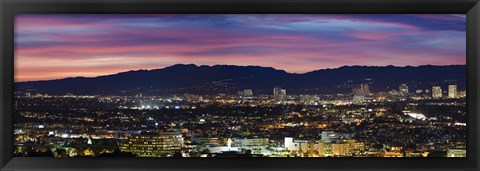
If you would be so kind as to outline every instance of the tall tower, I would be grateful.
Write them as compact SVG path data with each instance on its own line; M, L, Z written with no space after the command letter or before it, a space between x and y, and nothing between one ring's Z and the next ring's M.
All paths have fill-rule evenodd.
M400 84L399 87L399 91L401 95L407 95L409 93L408 86L405 84Z
M457 85L449 85L448 88L448 98L457 98Z
M287 89L281 89L281 96L282 98L286 97L287 94L285 93L287 93L286 90Z
M354 95L361 96L369 96L370 92L368 84L360 84L360 87L358 89L354 89Z
M435 98L442 98L442 90L440 86L433 86L432 89L432 97Z
M281 93L281 87L279 86L277 86L273 88L273 96L277 96L276 97L280 95Z
M251 89L245 89L244 88L243 95L248 97L253 96L253 90Z
M285 98L286 96L286 89L283 89L279 86L277 86L273 88L273 96L277 98Z

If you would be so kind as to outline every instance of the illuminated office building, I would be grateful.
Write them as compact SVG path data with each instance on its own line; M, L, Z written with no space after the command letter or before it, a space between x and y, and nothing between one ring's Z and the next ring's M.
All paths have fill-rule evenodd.
M281 97L286 97L286 96L287 92L286 94L286 89L281 89Z
M442 98L442 90L440 86L433 86L432 89L432 97L435 98Z
M276 96L280 95L281 93L281 87L277 86L273 88L273 95Z
M286 89L283 89L279 86L277 86L273 88L273 93L274 97L279 98L285 98L286 96Z
M181 133L175 132L163 132L159 133L143 133L138 135L134 135L128 138L125 144L120 147L123 152L130 152L135 154L139 157L158 157L162 155L168 154L172 154L180 151L184 144L184 139Z
M248 96L253 96L253 92L252 89L244 89L244 96L250 97Z
M241 96L243 96L248 97L253 96L253 90L251 89L245 89L241 91L238 91L238 95Z
M364 142L356 142L356 140L352 139L345 139L343 140L338 140L334 143L331 143L331 154L334 156L351 156L356 152L360 152L364 151L365 146Z
M361 96L369 96L370 94L369 85L367 84L360 84L360 87L356 89L354 89L354 95Z
M332 150L332 154L335 156L351 156L352 154L353 149L351 149L349 144L347 143L332 143L331 146Z
M337 141L335 140L339 139L339 135L333 131L322 131L321 137L321 141L324 142L328 142Z
M267 138L233 138L232 146L236 147L240 147L257 146L267 146L269 142L269 139Z
M193 142L197 144L211 146L223 146L227 144L227 139L225 138L215 138L217 137L212 138L198 137L194 137L196 138L192 138L192 142Z
M285 137L284 146L285 144L285 149L291 151L301 151L305 152L308 151L308 141L306 140L294 140L294 138L292 137Z
M318 152L319 156L324 157L328 157L333 156L332 149L332 143L328 142L321 142L316 145L316 148Z
M349 149L351 149L353 153L354 152L360 152L365 150L365 143L363 142L358 142L354 139L347 139L343 140L336 141L339 143L345 143L349 145Z
M447 152L447 157L466 157L466 149L448 149Z
M448 88L448 98L457 98L457 85L449 85Z

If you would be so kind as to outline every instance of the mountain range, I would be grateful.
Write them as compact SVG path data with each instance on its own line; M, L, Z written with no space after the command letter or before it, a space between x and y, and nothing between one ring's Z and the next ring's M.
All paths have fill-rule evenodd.
M387 91L393 89L398 89L399 84L406 83L411 90L431 88L432 85L446 86L450 84L457 84L460 89L464 89L466 81L466 65L435 66L431 65L398 67L394 66L347 66L331 69L322 69L300 74L290 73L270 67L223 65L206 66L206 65L199 66L192 64L178 64L161 69L128 71L115 74L95 77L76 77L53 80L21 82L15 84L16 91L27 91L52 94L64 94L68 93L81 94L100 94L123 95L132 95L137 93L154 94L196 93L201 94L234 93L243 89L253 89L254 93L271 94L273 87L278 86L287 89L287 92L296 94L311 93L319 94L324 93L348 93L361 83L368 83L372 91Z

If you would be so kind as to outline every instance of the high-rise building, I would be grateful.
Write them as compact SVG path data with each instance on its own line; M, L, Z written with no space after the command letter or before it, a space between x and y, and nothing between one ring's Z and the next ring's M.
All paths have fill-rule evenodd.
M273 88L273 93L274 97L279 98L285 98L286 96L286 89L283 89L279 86L277 86Z
M279 86L277 86L273 88L273 96L279 96L281 92L281 87Z
M253 90L251 89L244 89L243 93L244 91L243 95L244 93L244 96L250 97L248 96L253 96Z
M354 89L354 95L361 96L369 96L370 94L369 85L367 84L360 84L360 87L356 89Z
M432 97L435 98L442 98L442 90L440 86L433 86L432 89Z
M405 84L400 84L399 87L399 91L401 95L407 95L409 93L408 86Z
M448 98L455 98L459 97L457 95L457 85L449 85L448 88Z
M370 92L368 84L360 84L360 87L358 88L353 89L354 98L353 96L352 102L357 103L363 103L365 101L367 96L370 96Z
M241 91L238 91L238 95L241 96L243 96L248 97L253 96L253 90L251 89L245 89Z
M142 132L141 134L128 137L127 141L119 148L124 152L130 152L135 154L139 157L158 157L162 155L175 153L180 151L184 144L184 139L181 133L175 132L148 133Z

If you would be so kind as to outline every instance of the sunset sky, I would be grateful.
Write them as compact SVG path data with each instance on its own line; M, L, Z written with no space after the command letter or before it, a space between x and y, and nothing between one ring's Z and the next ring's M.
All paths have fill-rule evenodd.
M327 15L323 14L311 15L99 15L74 14L69 15L34 14L36 15L17 15L15 27L15 66L15 82L55 79L80 76L90 77L140 69L156 69L178 64L214 65L219 64L268 66L294 73L302 73L325 68L335 68L347 65L359 65L380 66L391 65L402 66L466 64L466 50L465 15L449 15L445 14L425 15Z

